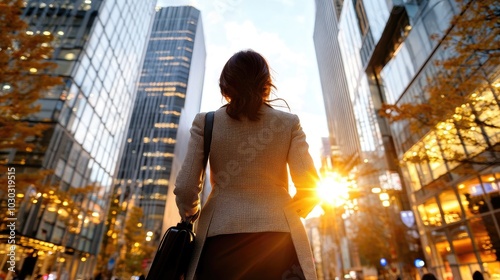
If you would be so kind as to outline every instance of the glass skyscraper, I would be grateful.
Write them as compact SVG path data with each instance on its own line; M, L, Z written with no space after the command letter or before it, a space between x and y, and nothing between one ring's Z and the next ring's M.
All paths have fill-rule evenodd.
M92 277L112 191L112 180L125 139L126 131L135 99L136 89L156 1L136 1L87 0L83 1L65 0L37 1L25 1L23 16L29 24L26 34L42 33L56 36L53 44L55 51L51 60L57 64L55 74L63 78L64 83L48 92L38 101L42 110L36 115L36 119L51 125L42 138L37 140L37 148L32 151L11 151L1 154L2 160L15 167L18 173L27 173L41 169L50 169L55 171L45 179L45 183L67 194L76 189L86 187L90 190L72 198L77 206L70 214L62 207L68 203L56 193L33 185L19 202L18 229L19 233L16 260L21 276L55 273L65 274L70 279L85 279ZM68 217L75 217L68 227Z
M477 99L456 108L456 112L464 108L497 99L495 105L476 113L481 117L491 115L488 120L495 124L490 127L479 125L466 131L455 128L445 117L440 124L419 134L411 131L407 122L397 122L389 125L376 114L382 102L397 104L419 102L428 98L426 87L430 81L434 80L440 70L435 62L447 57L451 52L442 45L449 31L451 19L455 16L470 17L469 11L460 9L457 1L449 0L435 1L417 0L407 1L365 0L344 0L340 9L338 38L357 120L358 129L363 149L376 150L383 146L388 160L400 164L402 179L415 220L408 232L419 236L427 270L437 275L439 279L472 279L471 274L477 270L495 280L500 274L500 227L499 173L498 158L498 108L499 67L492 64L489 54L480 59L485 66L480 68L489 85L486 90L463 93ZM453 153L464 154L468 157L462 162L444 160L450 155L443 147L449 144L443 140L443 135L453 135L453 141L461 135L471 135L471 131L482 131L473 135L476 145L471 145L462 138L453 148ZM413 162L405 159L420 152L435 160ZM444 103L449 92L443 92L442 97ZM483 159L483 164L476 164L478 157ZM461 118L460 113L448 118ZM474 5L480 1L469 1ZM482 32L488 29L477 28ZM468 172L461 172L462 168Z
M354 200L358 206L372 209L366 213L360 212L361 219L370 220L375 224L389 227L386 235L388 246L395 253L391 256L387 256L399 276L403 276L401 255L404 255L402 248L410 237L403 236L397 240L388 240L396 229L405 227L399 218L400 212L410 208L401 180L401 172L395 161L395 150L391 134L386 121L377 115L383 99L381 87L378 83L373 63L380 55L374 51L382 32L380 25L386 22L390 12L387 1L337 0L333 1L316 0L316 19L314 40L327 111L331 111L330 122L337 124L329 127L331 134L336 135L337 151L331 151L339 156L339 161L333 161L334 171L340 165L340 170L355 177L356 189L361 195ZM342 248L348 251L342 261L344 272L364 270L364 277L375 277L377 271L367 270L366 266L362 268L357 251L352 248ZM383 203L373 192L383 192L391 197ZM384 214L377 213L377 209ZM356 223L351 223L354 228Z
M205 69L205 43L200 12L193 7L185 6L159 8L156 12L142 70L136 99L128 133L127 141L115 184L115 193L119 203L126 209L130 210L132 205L143 209L143 224L146 231L151 231L156 245L164 231L167 207L176 208L175 201L167 198L172 190L176 171L174 160L178 160L186 150L187 140L183 138L200 107ZM174 219L180 215L174 210L171 215Z

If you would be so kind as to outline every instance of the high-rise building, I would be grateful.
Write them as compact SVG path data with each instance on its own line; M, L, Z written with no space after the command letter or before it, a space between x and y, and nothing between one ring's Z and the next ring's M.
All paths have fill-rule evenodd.
M335 167L342 168L341 172L347 172L357 164L361 159L361 150L354 113L346 76L343 66L344 63L340 51L340 47L337 39L338 33L338 8L341 4L340 1L323 1L317 0L314 30L313 36L322 89L329 132L329 139Z
M33 184L19 203L16 265L23 279L26 275L50 274L68 275L68 279L86 279L93 276L110 198L112 193L112 181L126 134L127 125L130 118L145 48L156 1L144 1L139 4L133 1L89 0L83 1L55 0L51 1L26 1L23 16L29 24L28 35L34 33L53 34L55 51L51 60L57 64L56 74L63 78L64 84L49 91L38 101L42 110L35 116L37 120L47 123L50 127L41 139L36 140L37 148L31 152L19 151L9 151L1 154L2 160L15 167L17 173L27 173L42 169L54 170L53 174L46 178L45 183L55 189L68 193L76 189L87 187L89 191L71 198L78 205L68 213L64 206L67 202L55 192L44 190Z
M188 132L195 115L200 109L205 69L205 59L206 55L204 37L200 11L191 6L161 7L156 12L143 66L135 104L128 132L127 144L122 158L115 185L118 202L124 205L141 207L143 214L143 228L153 234L153 244L158 244L165 227L173 225L168 222L164 223L167 207L172 208L171 217L177 223L180 217L176 209L175 201L167 198L172 191L178 169L175 162L181 161L187 149Z
M356 0L330 1L316 0L315 44L326 109L331 113L329 122L336 124L328 127L335 140L335 154L341 159L336 163L342 166L340 169L351 176L355 176L357 202L368 207L382 207L382 202L371 192L378 191L388 193L395 198L391 205L385 204L393 211L387 211L387 217L381 217L373 211L358 215L365 215L364 220L370 219L375 224L383 224L384 220L395 221L390 227L399 228L404 226L398 217L401 210L409 210L409 205L400 180L401 172L395 162L395 149L386 120L380 118L377 113L382 103L382 94L381 87L378 83L372 61L378 59L378 54L374 50L390 14L386 1L368 1ZM355 249L347 248L349 257L344 257L342 267L346 272L363 270L366 277L376 272L362 268ZM392 256L387 256L396 269L400 270L403 265L400 259L403 254L400 250ZM389 240L390 250L397 251L400 247L396 240ZM398 275L402 276L404 272L398 270ZM400 242L406 242L404 237Z
M470 75L475 70L480 71L489 86L483 91L464 92L463 96L480 97L456 107L455 115L445 116L440 126L430 127L418 134L411 130L407 122L397 122L389 125L376 114L382 103L399 104L422 102L428 98L427 86L441 70L436 61L449 57L454 46L445 46L444 42L457 25L451 25L454 15L471 20L475 18L471 11L480 1L471 1L463 7L454 0L433 1L417 0L408 1L364 0L344 0L338 19L339 34L338 39L360 135L362 150L376 157L367 157L368 162L385 154L381 161L389 172L386 177L380 177L380 185L393 184L402 179L400 184L407 195L411 209L405 209L403 205L402 220L408 228L405 246L421 245L426 268L442 279L471 279L472 272L477 270L494 277L500 273L499 190L498 184L499 178L498 157L498 126L490 124L498 124L498 64L494 64L491 53L480 53L479 64L472 64L475 58L471 55L468 61L474 66L468 66L463 77ZM475 115L487 119L488 126L479 123L467 131L456 128L453 121L461 118L461 108L470 108L496 99L492 106L486 107ZM450 160L450 150L443 148L457 138L451 153L467 155L461 160ZM482 35L495 34L493 29L483 28L487 23L476 23L476 31ZM432 160L404 161L419 153L424 153ZM443 104L451 92L442 91ZM466 40L476 40L476 34L468 34ZM493 2L489 2L493 11L499 9ZM461 86L461 81L454 80L457 88ZM489 10L485 8L486 18L490 18ZM445 142L442 135L451 135ZM470 144L471 133L475 145Z

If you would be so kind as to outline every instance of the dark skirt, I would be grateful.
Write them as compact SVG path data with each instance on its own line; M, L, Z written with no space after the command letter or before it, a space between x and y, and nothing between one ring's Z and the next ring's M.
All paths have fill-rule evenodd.
M290 279L305 279L304 275L300 266L290 234L282 232L263 232L261 233L244 233L220 235L207 238L204 245L198 265L195 279L200 280L212 280L216 279L229 280L241 280L245 279L250 280L263 280L267 279L271 280Z

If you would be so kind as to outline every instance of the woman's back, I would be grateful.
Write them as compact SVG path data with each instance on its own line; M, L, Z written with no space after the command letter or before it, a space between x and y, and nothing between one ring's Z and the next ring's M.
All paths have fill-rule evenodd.
M289 226L283 212L284 207L291 202L288 186L289 179L287 167L288 164L295 186L301 190L313 187L317 181L317 172L308 151L308 146L296 115L280 111L263 105L261 117L259 121L235 120L229 117L223 108L215 112L212 142L210 153L210 176L212 191L205 206L205 212L211 212L211 222L207 236L245 232L279 231L284 232L289 231ZM194 177L184 174L182 170L177 179L176 185L188 185L195 184ZM193 123L194 133L202 133L204 114L199 114ZM194 153L186 158L187 162L196 160L191 158ZM202 146L201 142L192 146Z
M201 191L200 178L203 169L205 112L198 114L193 121L187 153L176 180L174 192L182 220L198 219L194 255L186 279L193 279L196 273L198 279L261 279L265 276L278 279L295 273L303 278L316 279L308 237L300 217L309 213L318 201L315 191L318 178L315 166L309 153L305 135L300 126L299 118L295 115L270 108L268 97L273 86L268 65L263 57L252 51L241 51L232 56L223 68L220 80L221 93L229 103L215 112L209 160L212 191L199 216L200 204L199 195ZM291 198L288 188L288 169L296 189L295 197Z

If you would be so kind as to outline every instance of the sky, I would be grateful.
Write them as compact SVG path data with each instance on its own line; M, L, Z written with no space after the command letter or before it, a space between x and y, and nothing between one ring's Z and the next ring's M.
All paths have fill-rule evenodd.
M232 55L240 50L251 49L258 52L266 58L272 70L273 79L276 86L275 96L286 100L290 108L290 112L299 116L315 165L319 168L319 158L321 146L321 138L328 135L325 112L313 40L313 36L315 9L314 1L286 0L158 0L158 6L169 6L190 5L200 10L203 26L207 56L204 89L202 100L201 111L209 111L218 109L223 103L218 85L218 79L223 66Z

